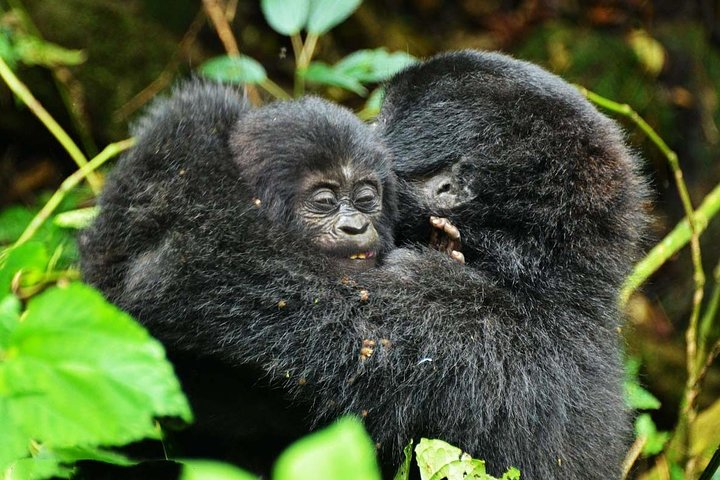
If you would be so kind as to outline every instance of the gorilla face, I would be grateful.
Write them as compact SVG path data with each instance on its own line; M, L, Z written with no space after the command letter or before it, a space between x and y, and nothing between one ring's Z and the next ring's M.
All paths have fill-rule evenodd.
M372 172L346 165L341 168L320 172L310 173L300 183L300 194L294 215L301 231L309 237L309 241L323 253L339 262L345 269L360 270L375 266L380 244L378 231L376 225L381 221L382 207L382 185L378 177Z
M461 159L429 174L409 178L408 183L414 191L415 195L430 211L438 213L449 212L457 208L465 206L477 197L476 189L477 171L472 162L466 159Z
M341 272L362 270L375 266L377 256L393 247L392 231L396 215L395 179L389 153L369 126L363 123L348 110L316 98L308 97L301 100L271 104L248 113L237 125L231 137L234 160L240 167L243 179L265 213L272 222L289 227L312 251L299 254L324 254Z

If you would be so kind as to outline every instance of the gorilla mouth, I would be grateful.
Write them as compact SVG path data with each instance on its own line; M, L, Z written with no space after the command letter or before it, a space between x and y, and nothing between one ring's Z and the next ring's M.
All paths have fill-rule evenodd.
M348 257L349 258L353 260L364 260L373 258L377 254L373 251L368 251L364 252L353 254Z

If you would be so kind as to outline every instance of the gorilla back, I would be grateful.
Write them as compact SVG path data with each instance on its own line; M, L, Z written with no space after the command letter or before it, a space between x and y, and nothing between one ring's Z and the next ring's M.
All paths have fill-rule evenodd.
M463 51L439 55L398 74L387 86L385 102L378 120L380 129L395 158L403 223L398 230L401 242L421 241L427 237L427 222L418 222L417 212L448 217L463 233L463 249L468 267L487 276L495 285L513 292L520 316L506 315L499 326L487 323L479 327L493 340L474 374L484 394L454 436L469 453L487 460L492 469L515 464L527 479L618 478L628 436L628 418L623 401L620 338L614 333L620 322L616 304L620 285L638 255L640 240L647 221L644 211L647 195L636 157L630 153L616 124L599 113L570 84L534 65L494 53ZM503 341L517 334L512 344Z

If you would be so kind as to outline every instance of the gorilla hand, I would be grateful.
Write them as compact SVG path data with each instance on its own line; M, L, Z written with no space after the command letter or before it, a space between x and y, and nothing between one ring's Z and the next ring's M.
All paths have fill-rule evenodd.
M433 228L430 238L430 247L439 251L447 253L451 258L461 264L465 264L465 259L460 250L461 246L460 233L459 229L456 227L446 218L431 216L430 223Z

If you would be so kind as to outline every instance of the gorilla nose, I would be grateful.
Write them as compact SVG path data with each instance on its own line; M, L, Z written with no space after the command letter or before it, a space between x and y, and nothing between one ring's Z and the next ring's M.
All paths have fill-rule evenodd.
M343 217L338 221L337 228L341 231L348 235L361 235L365 233L368 229L369 225L369 221L363 218L357 217Z

